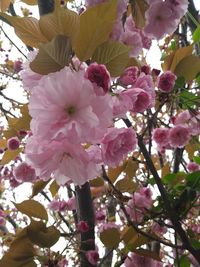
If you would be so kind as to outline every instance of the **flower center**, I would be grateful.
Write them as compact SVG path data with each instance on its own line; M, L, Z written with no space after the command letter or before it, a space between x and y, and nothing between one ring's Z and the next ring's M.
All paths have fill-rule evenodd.
M71 116L76 112L76 108L74 106L70 106L70 107L65 108L65 110L69 116Z

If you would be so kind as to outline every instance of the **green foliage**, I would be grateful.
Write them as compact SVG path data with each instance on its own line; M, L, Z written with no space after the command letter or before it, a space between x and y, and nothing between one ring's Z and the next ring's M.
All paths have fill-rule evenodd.
M106 41L107 41L112 30L116 17L116 10L117 0L112 0L107 3L102 3L95 6L86 10L86 11L81 14L80 19L80 28L78 36L75 43L75 52L78 57L81 61L86 61L84 60L90 59L97 47Z
M46 210L43 205L42 205L38 202L32 199L29 200L26 200L20 203L19 204L15 203L14 204L18 211L23 212L21 213L25 214L31 218L33 217L48 221L48 215Z
M52 41L46 44L40 45L40 47L39 52L35 58L30 64L30 68L35 72L44 75L61 70L63 68L67 65L69 65L70 59L71 61L72 49L70 39L63 35L57 35Z
M49 248L55 244L58 240L60 237L60 233L55 226L46 227L46 226L43 222L39 221L33 221L32 219L31 223L27 229L27 234L32 243L37 245L40 247L45 247Z
M181 105L183 109L193 108L197 107L200 103L200 98L199 96L187 91L184 91L180 93L179 97Z
M118 229L114 228L109 228L111 229L104 230L104 231L100 233L100 239L101 241L106 247L111 248L117 248L119 244L120 240L120 233Z
M100 64L104 64L106 66L112 77L116 77L120 75L128 63L129 59L129 55L130 49L129 47L123 44L116 41L112 41L110 40L97 47L97 48L92 56L92 61L96 62Z

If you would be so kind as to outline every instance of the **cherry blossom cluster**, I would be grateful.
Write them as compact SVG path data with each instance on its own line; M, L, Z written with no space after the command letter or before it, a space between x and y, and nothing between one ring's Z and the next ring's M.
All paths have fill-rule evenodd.
M135 57L139 55L143 48L149 49L151 45L152 38L157 39L163 38L166 34L170 34L174 32L179 24L180 20L185 14L187 10L188 6L188 0L149 0L145 1L150 5L145 13L146 22L145 23L144 29L139 29L135 24L131 15L126 19L125 23L123 23L123 15L127 12L128 0L118 0L117 5L117 19L115 23L111 37L112 39L117 40L132 47L131 51L130 56ZM96 5L100 3L104 3L109 0L86 0L86 7L88 8Z
M92 179L101 174L101 165L104 164L114 167L120 164L129 152L133 151L136 147L137 141L136 134L132 128L114 128L113 118L121 116L116 114L116 109L115 98L118 98L118 94L110 94L110 86L112 81L109 73L104 65L93 63L88 67L84 65L79 70L71 68L73 66L66 67L58 72L49 74L44 76L38 75L31 71L28 63L24 65L24 69L21 74L25 87L28 87L31 93L29 105L29 112L32 118L31 125L32 136L28 138L26 146L26 159L28 164L35 169L36 175L43 179L48 179L52 176L56 178L57 182L61 184L72 181L76 184L80 185L84 184L87 180ZM128 104L125 111L142 112L150 106L153 101L151 98L155 93L149 77L143 79L139 76L136 84L122 93L123 97Z
M134 193L132 199L129 200L127 204L127 211L133 221L137 223L141 223L145 214L147 210L151 209L153 204L151 188L141 187Z
M172 128L167 128L163 127L154 129L153 134L153 139L157 144L160 152L164 152L166 150L164 149L180 148L184 147L189 141L192 137L200 134L199 114L196 110L195 114L192 113L187 110L182 112L175 117L173 119L174 124Z

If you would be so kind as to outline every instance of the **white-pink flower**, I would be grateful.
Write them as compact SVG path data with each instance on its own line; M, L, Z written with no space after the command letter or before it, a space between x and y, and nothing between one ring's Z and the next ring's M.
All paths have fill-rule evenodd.
M151 104L151 96L144 90L140 88L133 88L133 87L129 89L123 92L122 91L122 95L130 98L132 105L129 111L137 113L139 112L143 112L147 109L148 109Z
M36 178L36 174L34 169L29 165L25 162L23 162L18 165L18 166L14 168L13 172L15 179L19 182L33 182Z
M179 5L175 5L175 1L171 0L167 0L169 1L154 1L150 3L150 7L149 8L146 12L145 14L146 18L146 24L144 30L145 34L146 34L150 37L157 39L159 39L163 38L165 34L170 34L174 32L178 24L181 17L182 16L183 16L187 9L187 4L181 5L179 0ZM181 7L182 7L181 12L177 10Z
M102 155L104 163L108 165L109 166L113 167L117 166L122 162L129 152L133 151L136 147L137 141L136 135L134 130L130 128L129 129L123 128L117 129L119 128L110 128L107 133L101 141Z
M34 50L34 51L29 52L28 56L28 60L22 65L23 70L19 72L22 79L22 82L24 89L32 91L34 87L38 84L39 80L43 77L43 75L33 72L30 68L30 64L35 58L38 52L38 50Z
M55 139L49 140L45 140L34 136L30 137L27 141L26 150L26 159L29 164L35 168L37 175L41 178L46 180L51 177L55 178L58 184L64 184L72 181L76 184L81 185L87 181L94 178L100 174L101 170L100 165L96 164L91 158L87 151L82 147L80 143L76 142L75 139L79 140L78 139L75 130L73 129L72 133L66 136L60 135Z
M106 130L112 123L112 117L111 96L107 95L98 97L94 91L92 83L84 77L84 71L75 72L67 67L56 73L52 73L43 77L35 88L33 93L30 98L29 110L32 117L31 125L31 129L34 135L51 138L55 137L60 133L67 133L74 126L79 138L81 142L96 142L103 136Z
M191 137L190 132L188 128L181 125L178 125L170 129L169 134L169 144L173 147L179 147L179 148L183 147L189 142L190 138Z

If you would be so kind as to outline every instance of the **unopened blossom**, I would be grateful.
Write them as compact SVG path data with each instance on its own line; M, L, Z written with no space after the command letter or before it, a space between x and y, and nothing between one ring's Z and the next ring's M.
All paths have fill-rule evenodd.
M88 251L87 251L85 255L89 263L91 263L93 265L97 265L97 264L99 260L99 253L95 250L90 250Z
M143 187L141 188L136 192L135 191L133 198L134 196L134 202L137 207L142 208L149 209L151 208L153 203L152 196L152 191L149 189L151 188Z
M85 73L86 78L90 80L94 86L95 91L97 95L104 95L108 92L111 82L111 78L109 73L105 65L101 64L93 63L91 64L90 64L86 71L86 75Z
M152 232L153 232L159 236L165 234L167 232L167 228L163 226L162 226L156 222L154 222L151 228Z
M56 199L52 201L49 203L49 208L55 211L59 211L60 212L68 210L68 203L64 200L56 200Z
M176 75L170 71L167 71L165 72L159 76L157 81L159 90L163 92L163 93L167 93L171 92L174 87L176 79L177 79Z
M82 220L78 222L77 227L78 231L82 232L80 233L87 232L88 232L89 228L90 228L87 222Z
M188 128L181 125L177 125L169 130L169 144L173 147L179 147L179 148L183 147L189 142L190 138L190 132Z
M13 172L15 179L19 182L32 182L36 180L36 174L34 168L33 168L25 162L23 162L18 165L18 166L14 168Z
M126 68L121 75L118 80L119 83L125 86L131 85L135 85L134 84L136 81L139 75L139 70L137 66L132 66L127 68Z
M179 113L177 117L175 117L175 125L187 125L190 119L191 119L191 115L189 111L188 110L184 110L186 111L181 111L183 112Z
M169 129L167 128L155 128L153 131L152 135L152 139L156 142L158 146L162 147L166 146L169 142Z
M194 162L191 162L187 164L187 168L189 172L195 172L200 170L200 165Z
M156 97L154 85L153 80L151 75L143 73L141 73L137 79L134 85L134 87L140 88L147 92L150 98L150 102L148 108L150 108L154 106L155 104L155 97Z
M74 129L73 131L67 135L59 135L56 139L48 140L41 139L37 137L33 136L28 139L25 152L26 154L26 159L29 164L34 167L37 175L42 179L47 180L51 176L55 178L58 183L63 185L67 182L73 181L75 184L82 185L88 180L92 179L99 175L101 171L101 167L94 161L92 161L90 157L86 151L81 145L78 141L78 138Z
M97 221L101 221L105 220L106 216L104 211L100 210L98 210L97 212L96 210L95 217Z
M123 92L122 91L122 95L127 97L131 99L132 104L131 108L128 110L135 113L144 112L151 104L151 98L149 94L144 90L140 88L133 88L133 87Z
M66 203L67 203L67 210L72 211L72 210L76 210L76 201L75 197L71 197L71 199L70 197Z
M14 62L14 71L17 73L21 71L22 69L22 64L23 64L21 60L17 60L15 61Z
M104 96L97 96L90 81L84 77L84 71L76 72L67 67L56 73L51 73L43 77L35 88L30 98L29 109L30 115L32 116L31 127L33 135L36 135L46 139L47 137L51 138L55 137L60 133L66 133L74 127L81 142L87 142L91 143L99 141L102 137L107 129L112 125L112 116L111 97L107 94Z
M20 141L18 137L12 137L8 139L7 142L7 148L10 150L14 150L18 149L20 145Z
M107 133L101 141L102 155L104 163L112 167L118 166L125 158L129 152L133 151L136 147L137 141L136 134L134 130L130 128L129 129L125 128L110 128Z

